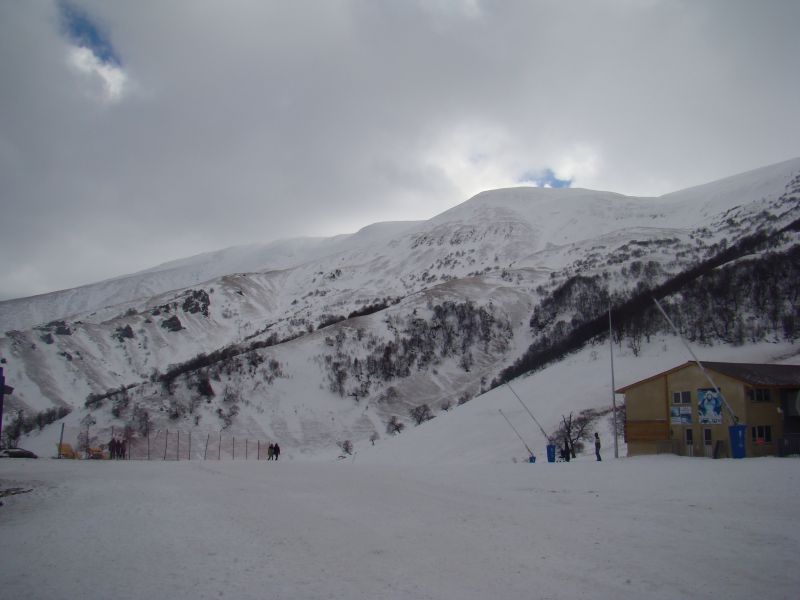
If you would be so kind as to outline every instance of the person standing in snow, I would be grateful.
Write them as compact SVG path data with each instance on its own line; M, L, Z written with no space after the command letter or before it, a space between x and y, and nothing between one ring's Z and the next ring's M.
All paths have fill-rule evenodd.
M598 433L596 431L594 434L594 443L595 447L596 459L598 461L602 461L600 453L601 444Z
M267 456L267 460L273 460L274 452L274 446L271 442L268 446Z
M280 448L277 442L276 444L275 442L273 450L274 460L278 460L280 453Z

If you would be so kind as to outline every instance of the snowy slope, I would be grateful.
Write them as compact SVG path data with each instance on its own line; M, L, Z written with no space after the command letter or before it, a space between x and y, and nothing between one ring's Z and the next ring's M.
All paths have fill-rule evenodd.
M76 436L89 396L129 388L89 407L99 420L97 436L131 424L134 406L148 407L155 428L192 430L199 436L224 428L232 436L282 440L290 450L309 454L330 451L339 440L363 441L385 432L385 422L394 415L407 420L408 410L419 405L474 398L530 345L533 334L527 324L533 309L554 286L573 274L606 274L610 288L628 286L624 268L634 260L659 262L665 277L693 264L724 241L729 243L760 228L781 228L799 217L800 159L660 198L632 198L606 192L523 188L485 192L427 222L377 224L355 234L324 240L283 242L272 247L237 248L170 264L117 281L71 291L82 305L96 308L49 324L13 331L0 339L0 357L15 394L7 399L7 409L31 414L59 405L76 409L64 420ZM387 352L395 358L413 328L438 338L438 355L414 359L407 374L361 375L359 370L378 364ZM273 268L256 271L238 269L189 288L178 288L104 307L97 304L106 291L118 301L125 285L197 279L217 270L259 264L271 255ZM234 357L164 380L173 365L224 349ZM482 330L483 339L464 339L463 311L492 323ZM435 322L437 311L450 311L443 321ZM558 382L569 378L568 369L555 377ZM591 405L608 404L592 394ZM68 307L51 294L53 306ZM337 321L359 311L363 316Z
M342 235L331 238L296 238L267 243L233 247L165 263L143 271L80 287L31 297L0 302L0 331L27 329L31 326L79 314L90 313L106 306L112 306L140 299L148 299L166 292L200 284L229 274L284 269L301 264L332 253L373 243L377 240L389 238L412 226L416 222L389 222L370 225L354 234Z

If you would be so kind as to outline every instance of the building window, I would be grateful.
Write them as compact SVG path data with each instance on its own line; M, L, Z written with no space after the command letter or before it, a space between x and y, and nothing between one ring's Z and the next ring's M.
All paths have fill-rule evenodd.
M747 395L748 399L752 402L771 402L771 390L768 388L747 388Z
M685 430L685 442L687 446L692 446L693 444L693 431L690 427Z
M673 392L672 396L672 400L673 404L691 404L691 391L681 391L679 392Z
M709 446L711 446L713 442L712 441L712 431L710 428L706 428L703 430L704 434L704 445Z
M759 445L772 443L772 437L771 426L767 425L766 426L760 425L758 426L752 426L751 430L752 440L753 443Z

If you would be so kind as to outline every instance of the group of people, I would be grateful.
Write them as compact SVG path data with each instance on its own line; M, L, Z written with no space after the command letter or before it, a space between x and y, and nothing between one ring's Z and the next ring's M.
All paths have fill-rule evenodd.
M123 439L112 438L108 444L109 454L109 459L118 459L122 460L126 459L127 455L127 445L125 440Z
M281 451L280 447L278 443L270 443L268 447L267 454L267 460L278 460Z

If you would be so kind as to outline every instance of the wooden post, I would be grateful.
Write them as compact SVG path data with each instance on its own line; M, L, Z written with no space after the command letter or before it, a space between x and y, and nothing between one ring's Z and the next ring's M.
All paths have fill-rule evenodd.
M180 460L179 454L180 440L180 430L178 430L177 433L177 439L176 456L176 460Z
M186 460L191 460L191 429L189 432L189 438L188 443L189 447L188 454L188 459Z
M257 443L257 460L260 460L260 440L258 440Z
M168 435L168 430L169 429L165 430L165 443L164 456L163 460L166 460L167 451Z
M248 440L246 437L245 444L245 460L249 459L248 458Z
M61 451L63 440L64 431L65 423L62 422L60 436L58 450L58 458L60 459L62 458Z
M222 439L222 435L221 430L219 435L218 454L218 460L221 460L221 449Z
M235 460L235 437L233 437L232 440L232 459Z
M150 458L150 436L149 427L148 425L147 432L147 459L149 462Z
M208 445L210 437L210 432L207 436L207 440L205 446L204 455L204 459L205 461L207 457L207 453Z

